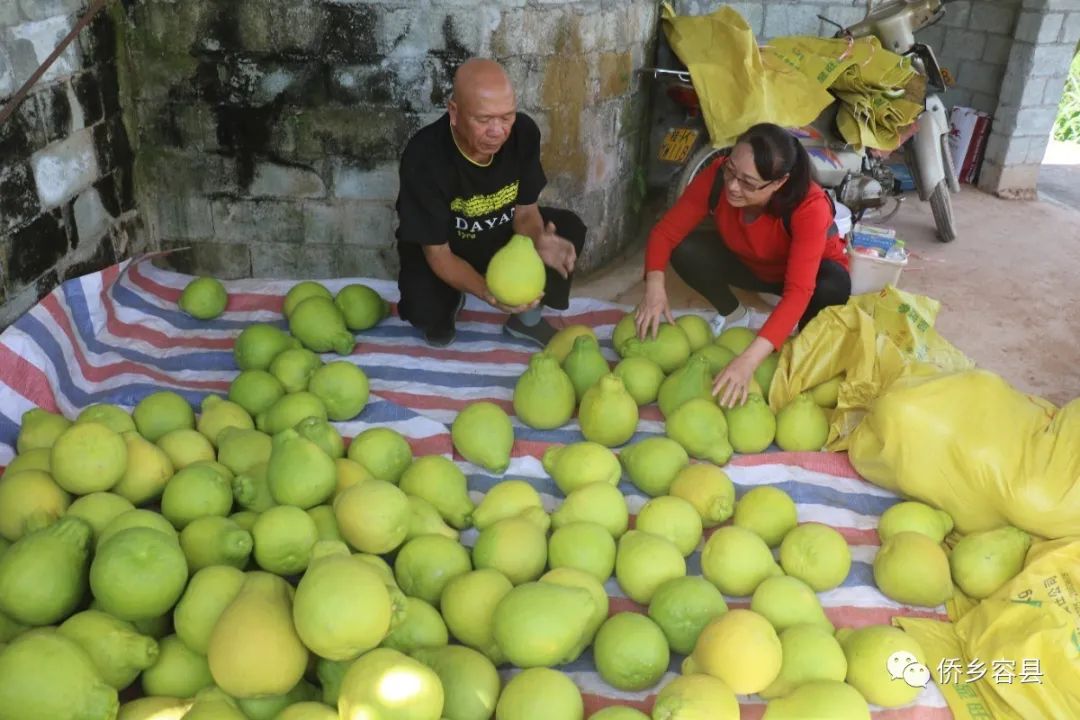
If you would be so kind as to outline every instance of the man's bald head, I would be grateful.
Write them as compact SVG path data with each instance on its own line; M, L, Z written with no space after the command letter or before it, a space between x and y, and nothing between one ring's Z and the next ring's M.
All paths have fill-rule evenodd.
M476 95L486 95L513 94L513 89L508 75L503 67L496 61L483 58L471 58L463 63L455 73L453 83L452 99L459 104L468 104Z
M485 162L505 143L516 116L516 101L512 84L504 68L496 61L480 58L473 58L464 62L456 71L453 83L453 93L448 106L451 126L463 151L478 162Z

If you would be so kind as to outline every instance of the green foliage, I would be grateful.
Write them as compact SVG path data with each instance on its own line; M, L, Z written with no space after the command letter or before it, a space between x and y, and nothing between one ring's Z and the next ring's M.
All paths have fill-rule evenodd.
M1061 141L1074 142L1080 142L1080 53L1073 60L1059 109L1053 132L1054 138Z

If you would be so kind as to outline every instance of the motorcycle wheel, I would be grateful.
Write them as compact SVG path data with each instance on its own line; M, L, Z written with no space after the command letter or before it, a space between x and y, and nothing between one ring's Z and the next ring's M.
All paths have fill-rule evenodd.
M954 168L952 152L948 142L948 135L942 135L941 142L943 166L945 177L951 192L958 193L961 191L960 183Z
M952 209L949 184L947 180L942 180L934 190L930 197L931 208L940 241L946 243L954 241L957 237L955 221Z
M724 149L717 149L707 143L692 153L682 170L676 175L673 181L669 186L666 201L666 206L669 210L682 194L693 179L719 155L723 153Z

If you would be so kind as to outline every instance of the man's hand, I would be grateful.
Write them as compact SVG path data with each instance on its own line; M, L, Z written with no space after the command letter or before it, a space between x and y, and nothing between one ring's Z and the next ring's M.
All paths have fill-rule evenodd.
M555 224L549 221L538 239L534 240L534 247L545 265L553 269L565 278L573 271L577 258L575 249L572 243L557 234Z
M497 300L485 284L484 291L478 296L483 300L493 307L502 312L510 314L520 314L536 308L541 302L543 295L530 303L514 307L503 304Z

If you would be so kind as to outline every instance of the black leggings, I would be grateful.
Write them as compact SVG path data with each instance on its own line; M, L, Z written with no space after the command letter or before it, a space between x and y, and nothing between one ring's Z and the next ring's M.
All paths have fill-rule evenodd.
M724 316L737 309L739 302L730 287L782 295L783 283L771 283L760 279L730 250L713 229L694 231L675 248L670 261L676 272L689 286L702 295ZM851 293L851 280L847 269L835 261L823 260L820 265L814 290L806 311L799 323L800 330L825 307L845 304Z
M454 328L456 313L462 294L441 280L422 257L406 264L404 257L398 280L400 295L398 310L400 317L422 331L446 331ZM569 210L540 207L544 223L553 222L559 235L572 243L580 257L584 245L587 228L579 217ZM559 310L567 310L573 274L565 279L552 268L548 268L542 305ZM493 247L482 263L474 266L478 273L485 274L489 260L498 249Z

